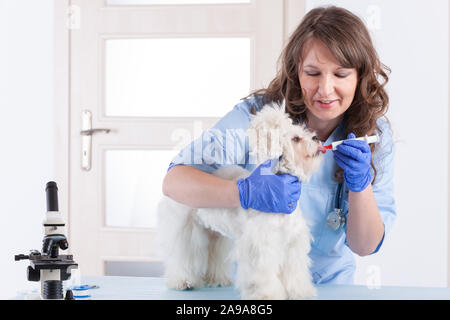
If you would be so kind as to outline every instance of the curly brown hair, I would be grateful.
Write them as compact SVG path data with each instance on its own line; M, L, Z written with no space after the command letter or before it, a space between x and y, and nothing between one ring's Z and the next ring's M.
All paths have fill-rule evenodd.
M299 66L302 62L305 45L310 38L314 38L323 42L329 49L344 68L356 68L358 76L358 80L354 99L344 115L345 134L352 132L357 136L372 135L376 130L381 134L381 130L377 125L377 119L385 115L388 108L389 98L384 88L388 81L387 73L391 72L390 68L381 63L366 26L360 18L346 9L334 6L314 8L305 15L299 25L290 37L278 60L278 69L276 77L272 80L267 88L254 91L248 97L253 95L262 96L263 104L273 102L280 103L285 99L286 109L292 119L299 122L306 122L306 107L298 75ZM336 172L335 177L338 181L342 181L342 168ZM376 175L376 170L372 160L371 165ZM381 84L378 80L380 76L384 79ZM371 144L371 151L374 151L375 145Z

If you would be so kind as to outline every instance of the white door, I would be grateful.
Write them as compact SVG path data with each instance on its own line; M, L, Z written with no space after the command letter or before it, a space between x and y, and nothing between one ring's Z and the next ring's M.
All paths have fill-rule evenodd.
M78 24L71 29L70 40L70 206L70 241L73 254L84 275L104 275L108 262L151 262L159 261L155 243L156 203L162 194L161 184L171 158L184 146L233 108L251 90L265 86L275 75L276 61L281 51L283 42L283 1L265 0L242 1L232 0L71 0L71 11ZM109 129L109 133L99 130L89 136L87 129Z

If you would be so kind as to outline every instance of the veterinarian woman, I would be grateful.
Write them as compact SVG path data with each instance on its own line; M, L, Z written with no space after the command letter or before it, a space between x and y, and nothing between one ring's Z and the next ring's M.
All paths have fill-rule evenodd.
M314 283L352 284L355 270L354 253L364 257L378 251L396 216L393 192L394 146L388 122L384 117L388 106L388 96L384 89L390 70L380 62L364 23L356 16L347 10L336 7L314 8L306 14L301 23L291 36L281 55L281 65L276 77L267 88L254 92L237 105L212 128L206 131L183 150L173 159L163 183L163 193L175 200L193 207L236 207L251 208L262 211L288 214L296 208L286 205L299 199L298 203L310 225L313 238L310 254L312 261L311 271ZM321 167L308 183L303 184L290 175L260 175L249 153L245 132L249 125L251 106L257 111L266 103L274 101L280 103L284 98L286 103L286 111L294 121L302 122L315 132L324 145L347 138L376 134L380 135L380 143L368 145L365 141L347 141L336 150L327 152ZM209 174L221 166L237 164L253 172L248 178L237 182L224 180ZM336 218L334 224L329 222L334 213ZM338 207L342 211L336 216L334 209Z

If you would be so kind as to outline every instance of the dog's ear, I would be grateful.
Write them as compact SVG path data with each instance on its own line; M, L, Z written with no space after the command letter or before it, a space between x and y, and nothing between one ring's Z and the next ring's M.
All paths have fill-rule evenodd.
M263 162L269 159L275 159L280 157L283 153L283 146L282 142L283 138L282 136L283 132L280 128L274 128L259 126L252 126L247 131L247 135L249 140L250 152L251 155L256 156L256 160L258 164Z
M286 128L290 125L291 122L285 113L281 111L280 105L271 104L266 106L265 106L255 115L251 117L250 125L247 131L247 135L249 139L250 154L256 156L258 163L266 161L268 159L272 159L279 158L283 152L283 146L282 148Z

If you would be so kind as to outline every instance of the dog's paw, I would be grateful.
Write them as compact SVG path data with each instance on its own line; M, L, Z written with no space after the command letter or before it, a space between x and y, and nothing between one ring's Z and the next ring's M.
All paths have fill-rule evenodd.
M207 274L205 277L205 283L207 286L214 287L224 287L229 286L232 284L232 280L228 277L225 275L220 276Z
M168 278L167 281L167 286L172 289L179 290L192 290L197 287L199 287L199 284L196 284L191 281L183 279Z
M272 286L269 284L264 284L260 286L258 285L251 285L247 286L240 291L241 297L244 300L286 300L288 297L284 288L276 283L273 283Z

